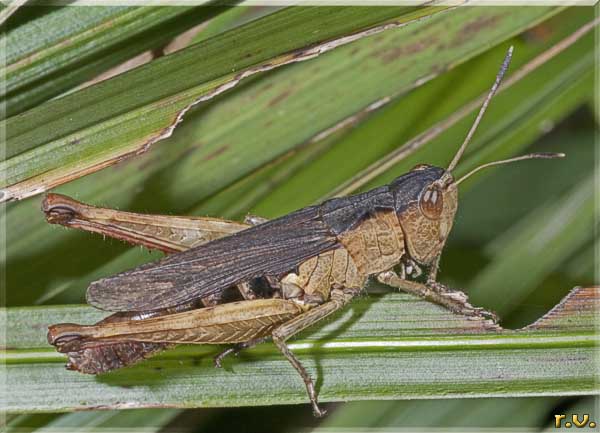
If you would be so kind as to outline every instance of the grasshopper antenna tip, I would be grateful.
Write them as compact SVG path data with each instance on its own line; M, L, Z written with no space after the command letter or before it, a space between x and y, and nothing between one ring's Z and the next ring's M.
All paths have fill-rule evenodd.
M457 165L476 130L492 98L495 94L509 66L512 56L515 47L511 45L508 50L498 72L494 83L490 89L488 94L481 107L479 112L464 141L460 147L446 170L447 172L451 172Z
M542 153L536 153L532 155L536 155L537 158L544 158L549 159L558 158L562 158L566 157L566 154L561 152L560 153L544 152Z
M518 161L528 160L533 159L549 159L562 158L566 156L564 153L558 153L543 152L539 153L533 153L519 156L503 160L494 161L480 165L469 172L459 179L451 183L450 185L456 186L463 181L472 175L481 170L488 167L510 163Z

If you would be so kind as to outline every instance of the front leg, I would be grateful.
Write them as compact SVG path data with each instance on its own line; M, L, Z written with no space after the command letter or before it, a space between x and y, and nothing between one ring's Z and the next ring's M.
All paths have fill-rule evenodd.
M428 285L432 285L437 283L437 273L439 269L439 265L441 257L441 255L438 255L433 261L430 267L429 273L427 279L427 283Z
M491 320L495 323L498 323L498 317L494 312L490 312L484 309L473 307L468 301L468 296L463 291L452 289L437 281L437 274L441 257L439 254L434 260L430 268L426 284L428 288L442 296L452 299L454 302L464 306L463 311L469 313L461 312L468 316L479 316Z
M377 280L383 284L396 288L442 306L455 313L464 315L470 318L477 319L491 320L496 324L498 319L495 313L473 306L469 303L467 295L463 291L452 290L441 284L434 281L424 284L404 279L399 276L392 270L376 274Z

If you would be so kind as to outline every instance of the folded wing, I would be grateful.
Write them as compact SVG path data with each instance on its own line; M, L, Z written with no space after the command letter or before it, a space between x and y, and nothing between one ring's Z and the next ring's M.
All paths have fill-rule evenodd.
M88 288L87 302L98 308L111 311L147 311L166 308L216 293L234 284L265 275L278 275L288 272L310 257L340 247L336 237L322 220L319 214L319 206L305 208L282 217L180 253L173 254L162 259L92 283Z

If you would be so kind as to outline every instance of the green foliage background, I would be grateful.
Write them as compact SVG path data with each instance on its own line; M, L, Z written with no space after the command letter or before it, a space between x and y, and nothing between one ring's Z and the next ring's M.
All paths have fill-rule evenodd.
M508 45L516 46L511 72L594 18L596 8L505 8L459 8L337 48L312 59L253 75L234 88L192 108L170 138L154 144L148 152L55 188L84 202L138 212L205 215L238 218L249 212L271 218L319 201L345 181L456 110L488 88ZM136 148L180 108L254 62L267 61L299 48L397 18L406 21L439 11L433 8L259 8L183 7L25 7L3 24L6 63L3 87L7 141L2 144L6 158L2 166L4 186L56 169L73 172L81 161L99 161ZM597 283L595 249L598 240L596 194L598 115L594 99L594 63L598 55L592 32L528 77L496 97L458 171L458 176L481 162L530 151L567 152L566 160L527 163L486 171L461 185L459 214L443 258L440 281L466 289L473 303L499 312L506 327L515 328L531 323L555 305L573 286ZM559 411L597 414L593 398L551 397L355 402L329 405L332 414L324 420L313 419L307 406L288 406L184 410L167 408L58 414L8 415L8 430L143 428L148 432L178 428L184 431L294 431L302 428L487 427L546 427ZM86 286L91 280L156 258L156 254L91 235L64 230L46 224L39 209L40 195L7 205L2 219L6 241L4 302L7 308L82 303ZM472 114L362 188L381 184L421 162L445 166L466 134ZM176 35L205 22L185 49L98 85L76 92L84 82L148 49L158 50ZM358 117L323 138L319 134L351 116ZM366 114L365 106L387 97L391 102Z

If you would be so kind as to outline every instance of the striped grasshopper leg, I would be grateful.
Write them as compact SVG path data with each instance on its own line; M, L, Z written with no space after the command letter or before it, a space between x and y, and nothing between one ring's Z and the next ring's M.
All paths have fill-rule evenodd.
M50 223L97 233L125 241L137 245L141 245L151 249L157 249L167 253L179 252L237 232L251 226L247 224L214 218L141 214L91 206L77 201L61 194L49 193L45 198L42 204L42 209Z
M280 299L256 299L258 300L236 302L164 315L138 320L116 320L113 314L113 319L100 322L94 325L81 325L66 323L49 326L48 340L59 352L68 354L69 360L69 368L92 374L100 373L143 359L138 352L145 350L148 355L171 345L181 343L206 344L241 343L270 336L274 329L306 311L307 307L302 306L294 302ZM110 351L101 349L109 347Z

